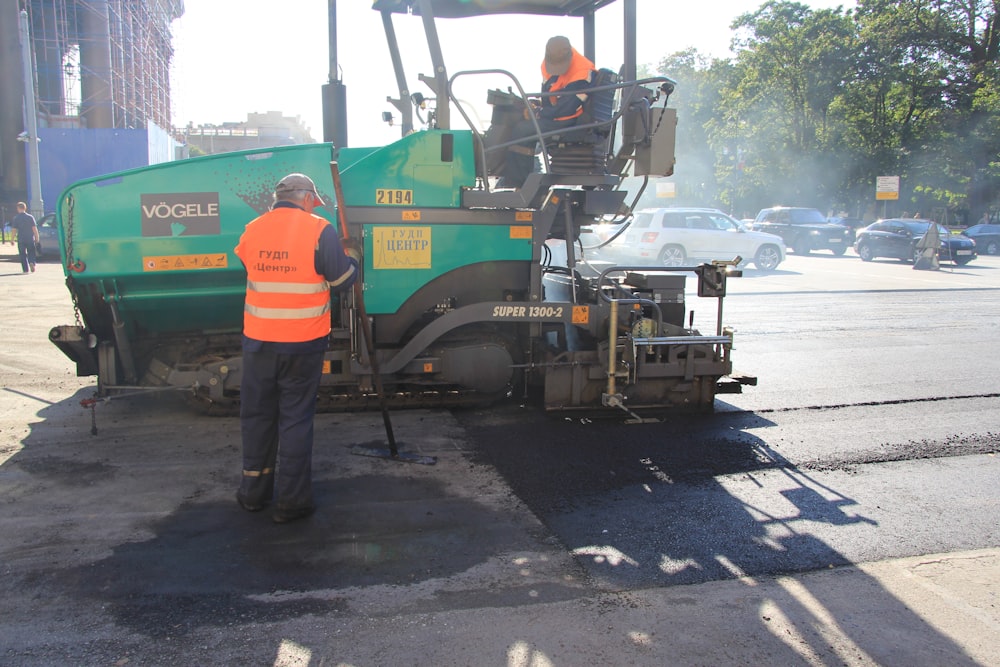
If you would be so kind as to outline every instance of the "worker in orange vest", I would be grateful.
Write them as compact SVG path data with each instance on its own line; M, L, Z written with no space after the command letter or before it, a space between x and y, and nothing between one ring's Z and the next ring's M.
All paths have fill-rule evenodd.
M525 109L525 118L514 125L510 141L525 139L519 143L508 147L505 164L502 169L499 187L520 188L534 168L537 130L529 114L534 114L541 133L575 125L583 110L583 104L587 98L586 92L573 95L542 95L540 106ZM592 82L596 69L592 62L573 48L567 37L555 36L548 40L541 69L543 83L542 92L546 93L586 89Z
M335 228L325 219L312 213L315 207L324 205L313 181L305 174L293 173L283 178L275 187L273 208L248 224L235 250L247 270L243 336L243 363L241 385L241 422L243 470L236 501L247 511L259 511L275 500L274 522L282 523L310 516L315 510L311 478L315 410L324 357L330 331L330 290L345 291L351 288L360 273L361 249L351 242L345 249Z

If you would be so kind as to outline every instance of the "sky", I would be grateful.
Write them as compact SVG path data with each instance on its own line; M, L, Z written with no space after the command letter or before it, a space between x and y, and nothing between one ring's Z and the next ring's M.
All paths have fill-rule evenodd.
M248 113L281 112L284 116L300 117L316 141L322 141L321 87L330 79L328 0L185 0L185 14L172 23L174 54L171 70L172 109L174 126L245 122ZM381 120L384 110L399 115L385 98L398 95L379 12L372 10L370 0L339 0L337 4L337 76L346 86L349 146L377 146L399 138L399 126L390 127ZM548 37L565 34L582 52L583 25L580 19L518 16L437 21L448 76L464 70L501 68L514 74L528 93L540 88L539 66ZM732 33L729 26L738 15L756 10L764 0L637 0L637 63L654 65L664 56L691 47L709 56L728 57ZM393 22L402 51L410 89L431 96L416 74L433 74L419 17L395 16ZM597 65L616 70L621 66L622 1L598 11ZM507 88L512 83L506 77L468 76L456 83L456 94L489 121L484 92L493 87ZM811 8L854 7L854 0L803 0ZM453 128L462 120L453 111Z

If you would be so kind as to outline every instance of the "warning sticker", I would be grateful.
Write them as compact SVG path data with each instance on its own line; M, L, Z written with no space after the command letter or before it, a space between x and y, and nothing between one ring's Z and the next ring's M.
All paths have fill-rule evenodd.
M219 254L178 255L162 256L144 256L142 260L144 272L213 269L228 268L228 255L224 253Z

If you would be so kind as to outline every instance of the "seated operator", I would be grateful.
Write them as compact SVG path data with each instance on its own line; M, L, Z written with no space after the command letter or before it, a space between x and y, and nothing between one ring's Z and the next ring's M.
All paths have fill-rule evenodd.
M506 159L501 171L500 187L520 188L535 166L536 128L528 114L534 113L542 133L575 125L583 110L583 104L587 98L587 94L579 93L575 95L543 96L540 108L524 110L525 117L516 123L511 131L510 140L525 139L507 148ZM574 49L566 37L556 36L548 40L541 68L543 81L542 92L570 91L585 89L591 84L596 69L593 63Z

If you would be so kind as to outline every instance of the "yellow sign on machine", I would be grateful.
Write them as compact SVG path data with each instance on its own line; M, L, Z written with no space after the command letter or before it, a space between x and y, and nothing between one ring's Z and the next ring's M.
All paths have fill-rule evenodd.
M228 268L228 255L224 253L210 254L171 255L165 256L144 256L142 260L143 272L192 270Z
M412 226L400 227L387 227L377 226L372 229L372 265L374 269L431 269L432 230L430 226L416 227Z

